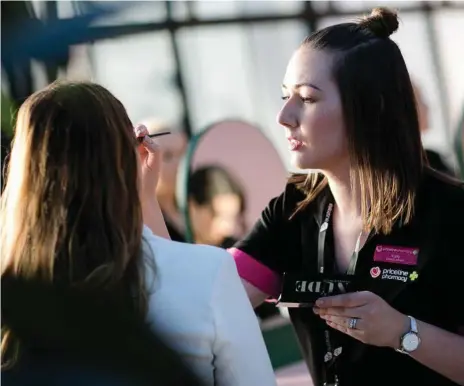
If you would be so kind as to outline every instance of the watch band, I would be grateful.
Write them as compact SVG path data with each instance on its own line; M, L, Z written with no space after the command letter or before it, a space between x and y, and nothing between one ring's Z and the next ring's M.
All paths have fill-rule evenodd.
M411 316L408 315L408 317L410 321L410 332L414 332L414 333L418 334L417 322L415 318Z

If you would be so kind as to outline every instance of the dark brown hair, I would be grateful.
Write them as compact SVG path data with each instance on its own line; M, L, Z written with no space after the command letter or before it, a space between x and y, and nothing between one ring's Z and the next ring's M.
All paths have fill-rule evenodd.
M201 167L193 172L189 177L189 199L200 205L207 205L211 206L213 200L217 195L226 194L236 195L240 201L240 211L243 212L246 210L246 203L244 191L242 187L239 183L227 170L220 166L214 165L210 165Z
M19 110L4 193L1 199L0 227L2 279L7 276L37 280L59 286L78 288L123 304L136 312L145 313L146 297L141 260L141 249L143 221L138 192L138 164L136 144L131 122L122 104L104 87L90 83L55 83L29 97ZM17 343L7 326L2 326L2 354L16 352Z
M330 52L334 57L332 74L340 92L348 140L351 166L351 178L353 190L359 180L363 222L365 231L373 230L387 234L391 231L394 223L399 220L406 224L410 221L414 211L414 200L421 177L425 159L420 136L418 120L413 89L407 68L399 48L389 37L398 27L397 13L385 8L375 8L370 15L355 23L346 23L334 25L313 33L304 40L301 47ZM292 177L290 181L296 183L307 195L306 199L299 204L298 210L304 207L316 197L327 185L327 180L315 173L308 176L299 175Z

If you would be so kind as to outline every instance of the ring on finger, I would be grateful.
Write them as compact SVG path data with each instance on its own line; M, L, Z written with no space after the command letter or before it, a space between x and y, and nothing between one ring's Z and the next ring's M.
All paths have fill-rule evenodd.
M350 318L348 323L348 327L351 329L356 329L357 323L359 319L357 318Z

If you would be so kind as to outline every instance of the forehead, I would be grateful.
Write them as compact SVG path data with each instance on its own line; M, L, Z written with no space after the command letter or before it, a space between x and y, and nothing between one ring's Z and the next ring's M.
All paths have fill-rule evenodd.
M219 212L223 214L235 214L240 211L240 200L239 196L231 193L226 194L220 194L215 196L212 201L212 205L215 212Z
M330 82L332 77L331 73L333 58L333 54L324 51L318 50L308 47L300 47L292 56L287 67L283 83L288 86L304 83L314 83L320 85L323 89L322 84L326 82Z

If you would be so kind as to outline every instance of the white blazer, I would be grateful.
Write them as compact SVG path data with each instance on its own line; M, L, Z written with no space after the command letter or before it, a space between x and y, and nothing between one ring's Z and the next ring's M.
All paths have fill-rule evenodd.
M223 249L210 246L179 243L156 236L145 226L143 232L143 245L145 257L154 259L153 267L147 266L147 283L149 292L148 321L186 361L207 385L228 386L271 386L276 385L275 377L258 322L238 275L235 263L231 255Z

